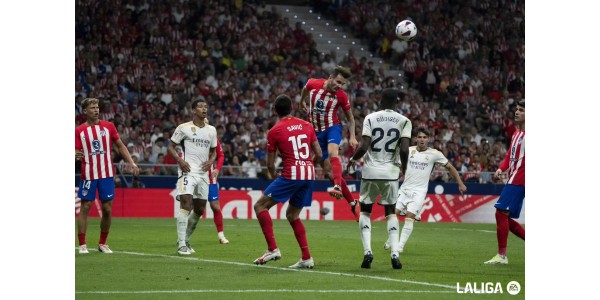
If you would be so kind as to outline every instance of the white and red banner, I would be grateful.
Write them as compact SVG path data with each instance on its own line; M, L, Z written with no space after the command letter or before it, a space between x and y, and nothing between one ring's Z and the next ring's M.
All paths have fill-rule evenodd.
M112 211L113 217L142 218L174 218L179 205L175 199L176 191L169 189L154 189L116 188ZM462 216L490 202L495 203L499 196L477 195L462 195L428 194L421 217L422 222L461 222ZM219 194L222 213L225 219L256 219L253 207L263 193L259 190L220 190ZM326 192L313 192L313 199L312 206L303 210L300 216L302 220L354 220L350 207L344 200L335 200ZM285 219L285 213L288 203L278 205L270 210L271 218L276 219ZM371 216L372 220L385 220L383 207L375 204ZM98 217L100 213L100 204L97 199L90 212L90 217ZM79 214L80 200L77 196L77 187L75 193L76 202L75 215ZM204 218L213 218L211 209L207 209ZM329 213L325 215L320 214L322 208L329 208ZM490 211L490 222L494 222L494 212ZM354 197L358 199L358 192L353 192Z

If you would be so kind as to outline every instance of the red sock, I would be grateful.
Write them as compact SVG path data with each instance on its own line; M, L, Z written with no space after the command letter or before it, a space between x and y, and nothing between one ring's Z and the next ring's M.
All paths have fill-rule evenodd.
M341 187L344 198L348 203L352 203L354 200L352 193L349 190L346 181L343 179L341 179Z
M509 228L511 232L518 236L520 238L524 240L525 240L525 229L516 221L510 218L508 220L509 224Z
M497 232L498 250L498 254L502 255L506 255L507 242L509 229L509 225L508 216L496 209L495 218L496 216Z
M334 180L334 185L340 185L341 187L342 173L342 168L341 163L339 159L339 157L330 157L330 162L332 166L332 172Z
M260 212L257 216L260 225L268 245L268 250L271 251L277 249L276 241L275 240L273 228L273 223L269 213L268 210L265 210Z
M220 210L212 212L214 213L214 222L216 226L217 230L217 232L222 232L223 230L223 216L221 211Z
M309 251L308 244L306 237L306 233L305 228L303 224L300 219L296 219L296 220L290 222L290 224L293 229L296 238L300 247L302 254L302 260L305 260L310 259L311 256Z
M106 232L101 232L100 237L99 244L106 244L106 241L109 233L108 231Z
M78 235L79 245L83 245L86 244L86 239L85 241L86 235L86 233L78 233Z

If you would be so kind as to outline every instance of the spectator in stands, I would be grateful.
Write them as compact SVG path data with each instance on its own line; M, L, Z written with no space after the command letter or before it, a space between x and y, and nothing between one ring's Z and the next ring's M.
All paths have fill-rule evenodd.
M247 160L244 161L241 166L244 177L253 178L257 178L259 173L261 173L261 167L260 162L254 157L254 153L253 149L248 151L248 156Z

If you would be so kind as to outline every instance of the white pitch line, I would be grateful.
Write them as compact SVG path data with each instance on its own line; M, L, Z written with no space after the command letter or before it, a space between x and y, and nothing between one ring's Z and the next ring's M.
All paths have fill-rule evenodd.
M421 294L454 293L450 291L431 291L409 290L303 290L281 289L276 290L174 290L140 291L100 291L76 292L76 294L161 294L184 293L288 293L292 292L309 293L386 293L423 293Z
M308 272L331 275L351 277L355 277L379 280L412 284L445 288L455 290L456 286L447 285L435 283L423 282L408 280L397 279L386 277L366 275L347 273L312 270L295 269L271 266L258 266L254 264L237 262L226 261L206 259L199 258L156 254L122 251L112 251L115 253L120 253L132 255L145 256L161 257L165 258L180 259L205 262L227 264L231 265L255 267L297 272ZM95 250L94 248L89 250Z

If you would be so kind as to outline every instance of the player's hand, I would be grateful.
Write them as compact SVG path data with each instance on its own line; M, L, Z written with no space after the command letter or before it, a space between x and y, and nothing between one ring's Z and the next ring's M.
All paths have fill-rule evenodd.
M182 161L178 163L182 171L182 172L187 173L191 171L191 167L190 167L189 163L183 160L180 160Z
M501 169L499 169L494 173L494 177L499 180L502 179L502 173L503 173Z
M137 174L138 176L140 171L138 166L134 163L130 164L130 167L131 165L133 175L137 176Z
M354 149L356 149L358 145L358 140L357 142L356 138L350 138L349 141L350 146Z
M213 162L212 163L209 159L209 161L204 161L206 162L202 163L201 167L203 171L209 171L211 169Z
M353 174L356 170L355 161L353 160L349 160L347 165L346 168L346 172L349 174Z
M219 174L219 169L214 169L212 173L212 177L215 181L216 180Z
M467 188L463 183L459 183L459 190L461 194L465 194L463 193L467 191Z
M79 161L79 160L83 159L83 155L84 157L82 150L75 150L75 159Z

